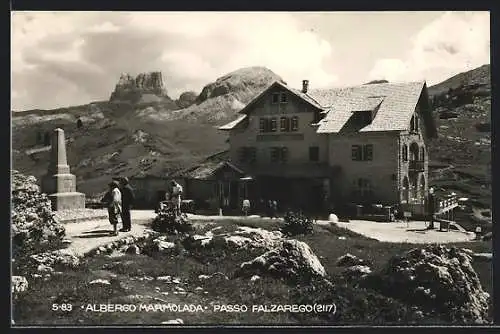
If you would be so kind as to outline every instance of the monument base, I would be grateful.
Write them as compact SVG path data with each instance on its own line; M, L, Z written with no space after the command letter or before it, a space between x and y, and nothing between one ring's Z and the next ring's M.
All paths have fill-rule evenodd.
M52 210L55 211L65 210L80 209L85 209L85 194L77 192L67 192L65 193L55 193L48 196L51 201L52 205Z
M56 193L76 192L76 176L67 172L66 174L62 174L46 175L42 178L42 192L49 194Z

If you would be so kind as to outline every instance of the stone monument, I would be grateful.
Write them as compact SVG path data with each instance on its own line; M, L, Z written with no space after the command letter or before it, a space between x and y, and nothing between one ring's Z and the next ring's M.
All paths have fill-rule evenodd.
M52 209L56 211L60 210L81 209L85 208L85 194L76 192L76 176L70 173L70 169L67 161L65 137L62 129L58 128L53 131L51 139L51 156L47 174L42 179L42 192L47 193L52 203Z

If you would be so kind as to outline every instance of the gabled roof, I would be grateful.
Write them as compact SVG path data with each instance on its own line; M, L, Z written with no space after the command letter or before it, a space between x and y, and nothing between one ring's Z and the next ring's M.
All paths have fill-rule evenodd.
M272 87L278 86L292 93L311 105L326 112L326 117L319 124L317 133L339 133L348 122L355 111L377 111L375 116L371 123L358 130L360 132L370 132L403 131L409 129L410 121L422 94L427 97L425 82L387 83L373 84L341 88L311 90L307 93L291 88L279 82L275 82L239 112L246 115L252 105L257 101ZM428 105L423 111L429 135L435 136L435 125L430 112L430 107ZM242 117L221 127L220 130L231 130L246 118Z
M242 115L238 116L238 118L218 128L220 130L230 130L234 128L239 124L245 120L248 116L245 114L246 115Z
M172 177L179 177L192 179L207 180L213 178L217 172L223 168L229 168L235 171L237 174L244 175L244 172L229 162L225 161L215 162L217 161L207 161L193 167L180 171L172 175Z
M309 93L328 110L327 116L321 121L318 129L318 133L338 133L347 122L354 111L373 110L376 106L380 106L375 117L370 124L360 129L359 132L387 131L407 130L408 129L411 118L425 86L425 82L412 82L408 83L386 83L365 85L345 88L322 90L314 90Z

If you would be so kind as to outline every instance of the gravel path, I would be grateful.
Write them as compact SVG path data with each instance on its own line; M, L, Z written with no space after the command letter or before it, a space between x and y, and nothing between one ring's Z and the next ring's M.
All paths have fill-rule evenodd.
M426 226L426 222L420 221L410 221L408 224L403 222L382 223L378 222L358 220L352 220L348 223L338 222L336 225L350 230L354 232L383 242L400 243L426 244L433 243L448 243L473 241L476 235L472 232L465 233L456 231L441 232L438 230L433 230L429 231L425 230ZM329 224L329 221L317 221L321 224Z
M64 210L55 212L55 218L59 221L63 223L67 223L78 222L85 220L90 220L107 219L107 210L97 209L75 209L73 210Z
M433 243L442 243L465 242L474 240L476 234L452 231L446 232L440 232L437 230L429 231L425 231L426 223L418 221L412 221L407 224L401 222L385 223L357 220L352 220L348 223L338 222L336 225L373 239L384 242L424 244ZM142 236L149 228L151 220L156 216L153 210L131 210L132 222L132 230L129 232L120 232L118 236L111 236L112 228L107 219L102 218L66 224L66 235L72 242L69 248L78 255L82 255L94 249L125 237L130 236ZM193 220L203 221L226 220L235 220L261 218L258 216L208 216L188 214L188 217ZM329 221L318 220L316 224L327 225L331 223ZM102 214L104 210L92 210L96 214Z
M108 220L103 219L91 220L67 224L65 225L66 231L66 239L73 241L68 248L77 255L82 256L86 253L94 249L99 247L129 236L141 236L148 230L151 219L155 217L154 211L132 210L131 214L132 220L132 230L129 232L120 232L118 236L112 236L111 233L113 229Z

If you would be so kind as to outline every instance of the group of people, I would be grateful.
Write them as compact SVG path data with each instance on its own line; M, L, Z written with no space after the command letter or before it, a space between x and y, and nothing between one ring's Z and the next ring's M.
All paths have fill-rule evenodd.
M174 180L172 180L170 184L170 189L165 194L165 201L160 201L159 206L160 211L166 203L171 203L173 207L177 212L179 215L181 211L181 206L183 190L183 187Z
M113 227L112 235L118 235L118 225L120 219L122 222L122 227L119 232L129 232L131 229L131 218L130 211L135 199L134 193L127 177L123 177L118 181L114 180L109 183L109 189L100 202L107 206L109 221Z
M261 214L262 216L266 216L271 218L275 218L277 217L278 207L278 202L275 200L268 200L260 199L258 203L257 210L257 212ZM247 216L250 212L251 208L251 204L249 199L244 199L242 205L242 210L245 216Z

